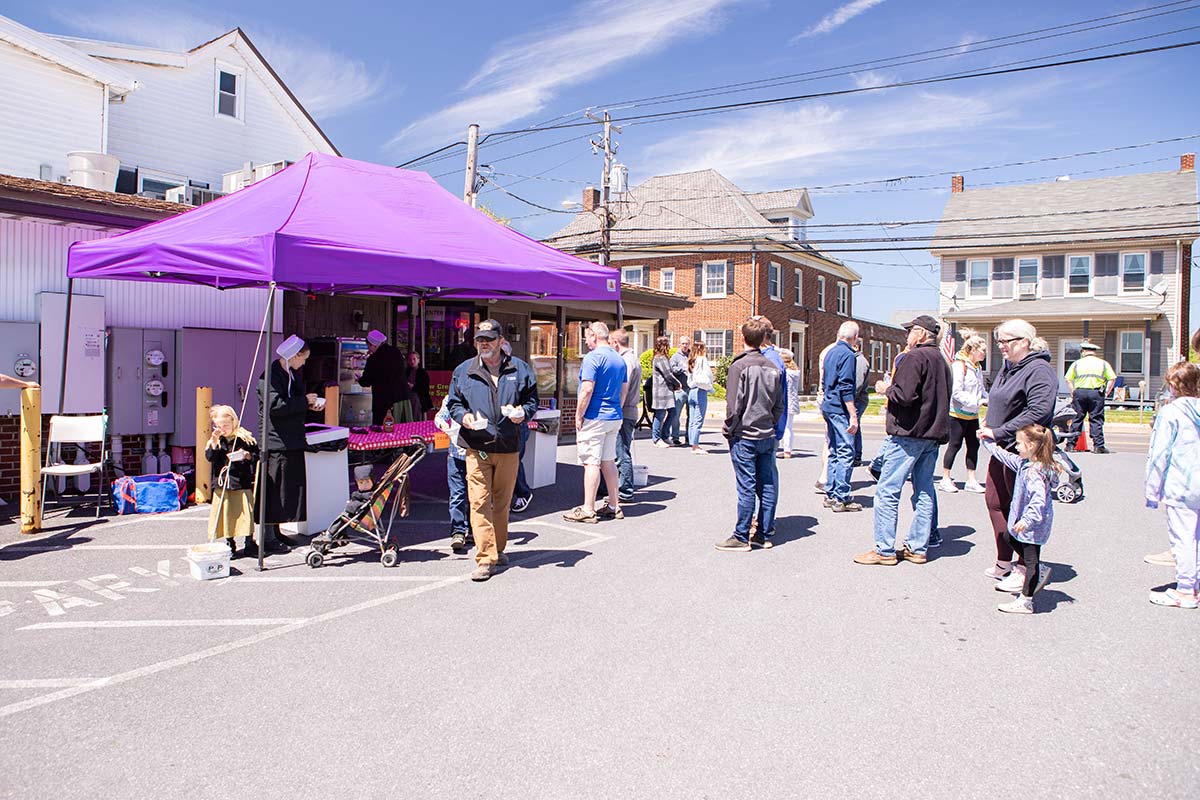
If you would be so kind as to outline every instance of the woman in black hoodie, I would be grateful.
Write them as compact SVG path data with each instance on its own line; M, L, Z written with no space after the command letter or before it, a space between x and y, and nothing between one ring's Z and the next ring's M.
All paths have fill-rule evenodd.
M994 332L1005 363L989 392L985 424L979 431L980 438L993 438L998 445L1012 450L1017 430L1031 423L1051 427L1059 383L1045 339L1038 338L1035 327L1023 319L1012 319L1001 324ZM1016 474L995 458L989 460L985 498L996 542L996 564L984 572L987 576L998 580L1007 576L1013 568L1013 550L1006 542L1007 521L1014 490Z

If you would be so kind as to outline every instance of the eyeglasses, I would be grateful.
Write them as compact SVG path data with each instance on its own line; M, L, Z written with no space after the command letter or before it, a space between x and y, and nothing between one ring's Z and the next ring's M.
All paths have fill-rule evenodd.
M1023 341L1027 337L1015 337L1005 339L1005 338L998 339L998 343L1007 345L1019 341Z

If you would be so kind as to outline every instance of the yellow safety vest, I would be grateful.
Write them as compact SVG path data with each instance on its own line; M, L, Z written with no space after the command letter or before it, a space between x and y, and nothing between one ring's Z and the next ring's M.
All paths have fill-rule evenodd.
M1082 357L1071 365L1065 377L1074 389L1103 389L1108 382L1116 378L1115 372L1109 363L1100 357L1088 354Z

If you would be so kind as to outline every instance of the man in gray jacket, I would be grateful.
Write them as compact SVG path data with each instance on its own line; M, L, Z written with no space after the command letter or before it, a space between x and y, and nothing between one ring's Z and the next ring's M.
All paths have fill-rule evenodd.
M741 327L746 350L731 361L727 376L727 410L723 433L729 442L738 493L737 520L733 534L716 545L717 549L727 551L748 551L753 547L770 548L778 496L778 484L775 460L775 429L784 413L785 402L781 371L759 351L770 325L764 320L751 318ZM758 504L757 531L751 536L756 500Z

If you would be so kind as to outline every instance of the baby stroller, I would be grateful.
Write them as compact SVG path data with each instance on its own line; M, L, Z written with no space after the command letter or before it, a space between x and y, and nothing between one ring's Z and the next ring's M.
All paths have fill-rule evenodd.
M323 532L312 538L305 562L314 569L321 567L330 551L353 542L363 543L379 549L381 563L388 568L396 566L399 560L398 546L390 540L391 525L398 512L402 518L409 513L406 494L410 470L425 457L427 449L426 443L421 437L413 436L414 442L402 448L399 456L388 468L367 497L358 501L356 506L348 508ZM387 514L389 502L392 508Z
M1063 503L1072 503L1077 502L1083 498L1084 491L1081 471L1077 465L1066 452L1056 446L1054 456L1055 462L1062 467L1062 471L1056 471L1052 474L1051 483L1051 490L1056 498ZM1061 444L1069 435L1056 430L1055 435L1056 443Z

